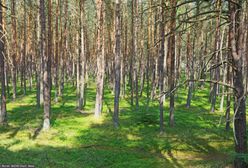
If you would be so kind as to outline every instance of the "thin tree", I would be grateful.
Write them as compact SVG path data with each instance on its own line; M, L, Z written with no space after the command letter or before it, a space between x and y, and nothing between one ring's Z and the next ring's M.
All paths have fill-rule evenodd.
M46 130L50 128L50 118L51 98L51 87L50 83L51 73L51 68L50 64L51 58L51 42L52 42L50 38L52 36L51 31L51 0L48 1L48 40L48 53L45 52L46 46L46 23L45 8L45 4L44 0L40 0L40 11L41 39L41 49L42 57L44 58L43 62L44 72L43 76L44 92L44 116L43 129Z
M81 73L79 72L80 79L80 83L79 88L80 88L79 99L79 109L82 109L84 105L85 100L84 102L85 96L84 94L85 90L85 80L86 62L85 45L84 27L85 23L84 16L84 1L86 0L80 0L80 49L81 67ZM80 71L80 68L79 69Z
M0 0L0 33L0 69L1 87L1 96L0 113L0 125L4 125L7 124L7 117L6 102L6 98L5 81L5 67L4 50L4 46L3 23L3 13L2 0Z
M134 50L134 41L135 37L134 39L135 31L135 11L134 13L135 5L135 1L137 0L133 0L131 6L132 4L131 12L132 10L132 15L131 19L132 17L131 28L131 36L133 37L131 41L132 45L132 52L130 57L130 61L129 76L129 81L131 93L130 92L131 96L130 103L132 107L134 103L133 104L134 100L133 101L134 97L134 81L133 83L134 77L134 53L135 55Z
M177 4L176 0L171 0L170 3L172 10L171 8L171 12L170 31L171 36L170 34L168 41L168 52L167 59L168 65L167 63L168 69L168 81L170 92L174 89L175 85L175 52L176 42L175 38L176 20L176 4ZM170 109L169 122L171 127L175 126L174 125L174 94L170 94Z
M104 20L104 5L103 0L98 0L96 1L97 13L97 53L97 81L96 96L95 113L95 117L100 117L102 110L103 101L104 83L104 74L105 70L104 61L104 30L103 26Z
M220 11L218 14L216 21L216 26L215 43L215 51L214 56L215 58L214 63L217 65L219 63L220 59L220 53L221 35L220 31L221 17L221 1L219 0L217 0L216 4L217 6L217 10ZM216 83L214 83L212 91L211 106L211 112L214 112L215 110L215 106L217 97L218 89L218 84ZM219 81L220 75L220 70L218 66L214 71L214 75L213 79L217 81Z
M134 35L133 38L132 50L134 65L134 76L133 80L134 84L133 85L135 88L135 102L136 110L138 110L139 104L139 100L138 83L139 85L138 76L138 33L139 11L139 0L134 0L133 3L134 17L133 27L134 25L133 34Z
M229 87L226 87L227 96L226 103L226 111L225 115L226 121L226 130L228 131L230 128L230 118L231 102L231 95L229 93L229 89L230 91ZM231 74L230 72L231 68L228 64L226 69L227 82L226 80L227 84L231 85ZM227 57L229 62L230 61L231 61L232 54L230 49L229 51L228 49ZM231 43L230 34L228 37L228 48L231 49Z
M192 81L194 78L193 65L193 61L191 49L191 45L190 41L191 39L190 32L188 32L187 35L187 45L186 49L187 69L186 67L187 71L187 76L189 77L186 77L190 80L189 82L188 91L186 107L189 108L191 104L191 101L193 93L194 82Z
M118 127L119 123L119 105L120 87L121 74L120 72L121 54L121 18L120 14L121 12L121 8L120 1L118 0L116 0L116 4L115 19L115 36L116 40L115 51L115 91L114 108L114 123L115 127Z
M161 0L161 15L162 19L160 24L160 28L161 44L159 59L159 63L158 67L159 73L159 88L160 94L162 94L164 90L164 65L165 49L165 18L164 7L165 3L164 0ZM159 101L160 113L160 132L163 132L164 130L164 100L163 96L161 96Z
M23 35L24 39L23 44L23 62L22 66L23 82L23 94L26 95L26 64L27 48L27 13L26 4L26 0L24 0L24 28L23 28L24 30Z
M17 1L13 0L11 2L11 17L12 33L13 37L12 42L13 53L12 54L12 63L11 67L12 79L13 96L12 94L13 100L17 99L16 98L16 94L17 90L16 86L17 80L16 82L17 78L16 80L17 77L16 72L16 68L17 64L16 66L17 49L17 35L16 18L16 2Z
M37 19L35 23L35 38L37 39L36 46L36 55L38 55L38 57L36 59L36 68L35 66L36 71L34 72L36 72L35 77L36 75L36 104L37 108L40 108L41 103L43 103L43 93L41 93L41 85L44 85L41 83L43 83L41 78L42 76L42 59L43 61L41 50L40 52L41 46L42 44L40 40L41 40L40 33L40 12L37 12ZM39 0L37 0L38 5L39 4Z
M59 11L60 7L60 0L56 0L56 10L55 27L55 58L54 62L55 68L55 75L54 73L55 79L54 79L55 81L55 101L57 104L58 100L59 86L59 21L60 9Z

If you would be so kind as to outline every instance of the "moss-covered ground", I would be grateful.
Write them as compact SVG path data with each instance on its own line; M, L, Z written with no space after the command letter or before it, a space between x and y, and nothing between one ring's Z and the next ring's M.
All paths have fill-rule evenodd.
M87 101L84 110L80 111L76 109L77 100L75 87L68 85L65 86L63 98L61 98L57 104L52 101L52 128L44 133L41 129L43 114L42 109L37 109L36 104L36 95L35 91L29 91L26 96L19 96L16 101L9 101L7 106L8 110L8 126L0 127L0 164L32 164L38 167L44 168L48 167L55 168L101 168L105 167L122 168L159 168L163 167L168 168L200 167L205 168L210 167L214 167L218 168L231 166L234 153L234 146L232 130L228 132L225 129L224 113L217 110L214 114L209 112L210 104L208 100L209 88L201 89L197 89L194 94L191 107L188 110L185 106L188 91L184 88L180 88L176 94L175 115L175 127L171 129L168 125L168 100L166 100L165 107L165 131L162 135L159 131L159 109L157 101L151 102L149 108L147 108L145 95L141 97L138 110L134 107L130 107L130 98L128 95L121 99L120 106L120 127L117 129L113 127L112 117L113 113L113 95L109 89L105 88L103 113L101 119L94 119L95 86L94 83L89 83L86 91ZM219 107L219 99L216 106Z

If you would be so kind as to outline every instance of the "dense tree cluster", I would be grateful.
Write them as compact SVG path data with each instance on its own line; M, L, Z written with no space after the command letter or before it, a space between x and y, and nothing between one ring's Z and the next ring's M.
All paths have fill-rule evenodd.
M104 97L104 87L108 86L112 88L115 95L114 102L114 113L113 118L115 127L119 127L119 98L128 97L130 104L139 109L139 97L146 96L148 109L151 101L159 101L160 117L160 132L166 132L164 124L164 102L169 100L169 127L177 125L174 118L177 109L174 108L175 94L180 87L187 87L188 91L186 107L190 108L194 92L204 87L209 87L209 102L211 106L210 112L215 112L216 109L226 112L226 130L230 129L231 118L232 96L234 97L234 107L233 114L235 150L240 154L245 154L247 150L246 125L246 98L248 86L248 19L248 2L239 0L216 0L212 1L198 0L128 0L124 1L118 0L77 0L73 1L65 0L0 0L0 15L0 59L1 99L0 124L7 124L6 100L14 100L21 95L25 95L28 89L37 91L37 108L44 107L44 118L43 129L49 129L52 110L51 102L56 103L63 98L64 84L69 83L76 87L78 100L77 105L79 110L83 109L86 102L85 91L89 80L95 80L96 86L95 117L101 117ZM247 167L244 158L237 156L235 160L235 167ZM219 108L217 102L220 97L220 103ZM55 94L51 94L53 89Z

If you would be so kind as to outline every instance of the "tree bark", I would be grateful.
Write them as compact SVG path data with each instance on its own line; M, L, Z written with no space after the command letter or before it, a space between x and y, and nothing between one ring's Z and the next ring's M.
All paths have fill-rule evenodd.
M215 55L214 64L218 64L220 60L220 47L221 35L220 31L221 17L221 12L218 12L218 14L216 22L216 26L215 43ZM213 112L215 111L215 107L217 96L217 92L218 94L219 87L217 83L216 82L213 86L212 92L211 97L212 95L211 102L211 112ZM220 77L220 70L218 66L214 71L214 76L213 80L219 81ZM217 10L221 11L221 0L217 0L216 4L217 6Z
M52 9L51 0L48 1L48 32L47 36L48 38L47 44L48 50L47 54L45 51L46 47L46 23L45 8L45 4L44 0L40 0L40 18L41 24L40 22L41 28L41 43L42 43L41 47L41 52L44 59L43 63L44 65L43 83L44 87L44 117L43 128L44 130L48 130L50 127L50 120L51 100L51 82L50 84L51 76L51 56L52 44L51 36L52 38L51 21L51 11Z
M242 32L240 20L241 20L241 4L239 0L233 0L234 3L230 2L229 3L229 12L230 20L229 33L231 46L231 50L233 71L233 84L235 89L234 92L234 123L235 145L235 150L237 154L235 158L234 165L235 168L244 168L248 166L248 165L245 161L244 157L242 155L246 154L247 152L247 148L246 125L246 103L244 89L243 80L242 67L243 63L242 42L242 37L243 33Z
M4 50L4 40L2 39L3 37L3 26L0 26L0 38L3 40L0 40L0 69L1 87L1 94L0 117L0 125L6 125L7 123L7 115L6 102L6 98L5 81L5 67ZM3 25L3 11L1 4L0 6L0 25ZM2 5L2 0L0 0L0 5L1 3Z
M38 42L36 44L36 56L37 54L36 63L37 61L36 68L36 86L36 105L39 110L41 103L41 95L43 95L43 93L41 93L41 83L43 83L41 79L42 75L42 73L41 69L42 65L41 66L42 61L40 60L44 59L42 57L41 51L40 49L42 44L40 40L41 40L40 29L40 12L38 12L37 21L36 19L35 26L35 36ZM39 0L37 1L39 4Z
M56 11L55 32L55 63L54 61L55 69L55 101L57 104L58 100L59 84L59 23L60 7L60 0L56 0Z
M27 46L27 18L26 20L27 16L26 1L27 0L24 0L24 28L23 28L24 30L23 35L24 39L23 44L23 62L22 67L23 65L22 69L23 77L23 94L26 95L26 64L27 50L26 52Z
M229 94L227 94L226 107L226 111L225 115L226 121L226 131L230 130L230 117L231 101L231 95ZM231 85L231 72L230 74L231 69L230 65L227 65L226 72L227 84L230 85ZM230 49L227 54L228 61L230 61L231 63L232 57ZM228 37L228 48L231 49L231 43L230 34ZM230 91L229 87L226 87L226 92L229 93L229 89Z
M168 64L168 71L169 75L168 81L170 92L174 89L175 85L175 49L176 43L175 38L176 20L176 4L177 4L176 0L172 0L170 1L171 11L170 30L171 36L170 34L168 45L168 54L167 58ZM170 94L170 111L169 122L171 127L175 126L174 125L174 94Z
M15 12L16 8L16 2L17 1L13 0L11 2L11 12L12 18L11 16L12 29L13 37L12 42L13 40L12 45L13 49L12 58L12 63L11 67L12 79L13 94L12 96L14 101L16 98L16 94L17 90L16 85L17 81L15 80L17 80L16 69L16 65L17 49L17 35L16 20L16 16Z
M79 109L82 109L84 105L85 100L84 102L85 97L84 92L85 94L85 80L86 62L85 48L84 25L85 24L84 17L84 0L80 0L80 45L81 49L80 51L81 65L80 82L80 86L79 103Z
M164 7L163 7L165 4L164 0L161 0L161 14L162 20L160 24L160 28L161 44L159 59L159 78L159 88L160 94L162 94L164 90L164 59L165 55L164 51L165 45L164 47L165 41L165 18ZM160 132L163 132L164 130L164 108L163 106L164 100L163 96L161 96L159 101L160 111Z
M104 21L104 4L103 0L97 0L97 81L96 98L95 113L95 117L100 117L102 112L103 99L104 89L104 74L105 68L104 63L105 65L104 54L104 29L103 25Z
M187 36L187 55L186 53L187 57L187 72L189 75L188 74L188 79L193 80L194 78L193 65L193 61L192 56L193 58L191 51L190 37L190 33L188 33ZM189 83L188 89L187 102L186 106L188 109L191 105L191 101L193 92L193 87L194 83L195 82L191 81Z
M118 0L116 0L116 4L115 19L115 36L116 40L115 51L115 90L114 107L114 126L117 127L118 127L119 123L119 105L120 87L120 82L121 78L120 73L121 52L121 18L120 14L121 12L121 8L120 1Z

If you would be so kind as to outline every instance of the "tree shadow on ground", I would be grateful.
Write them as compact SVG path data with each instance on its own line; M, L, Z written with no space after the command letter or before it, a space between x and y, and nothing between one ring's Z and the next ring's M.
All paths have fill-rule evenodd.
M55 148L51 146L41 146L38 148L24 149L17 151L13 151L0 147L0 157L4 158L1 162L1 164L27 164L34 165L39 168L49 168L47 167L56 168L65 168L72 167L70 168L89 167L99 168L106 167L128 167L133 168L140 167L149 168L156 167L160 167L160 162L153 158L155 156L143 154L136 151L118 150L114 150L111 148L97 147L97 146L89 148L87 147L70 148L64 147L57 147ZM166 163L166 167L174 168L174 165L168 161Z
M205 104L198 106L192 106L189 110L179 102L184 100L179 97L175 109L175 128L168 127L168 107L165 108L165 133L159 134L159 109L157 104L152 102L147 110L145 98L140 98L140 105L138 111L136 108L129 105L121 107L120 120L120 127L115 129L112 122L113 95L110 95L106 89L104 100L104 119L99 123L91 123L87 129L79 129L68 145L55 146L39 145L31 147L24 147L18 150L8 149L12 146L20 143L20 140L15 140L7 145L0 145L0 158L4 158L3 164L17 163L26 164L34 164L38 167L140 167L145 167L150 168L155 167L183 168L187 162L188 166L203 167L208 162L219 163L220 167L229 163L229 155L222 152L232 147L225 144L225 142L230 141L230 133L223 132L223 127L217 127L215 123L219 120L219 116L201 112L209 110ZM88 87L87 92L88 102L85 108L85 113L81 113L76 110L76 102L75 91L72 89L65 89L64 98L61 102L52 107L52 126L56 129L62 125L64 130L55 135L65 141L67 137L66 133L71 132L82 123L73 119L82 118L88 118L92 113L92 108L94 108L95 94L95 90ZM9 133L9 139L13 138L17 135L19 131L26 130L31 131L34 138L27 142L39 141L36 139L40 132L39 128L43 115L42 110L37 110L35 104L13 107L9 114L9 120L12 125L8 128L0 128L0 133ZM128 96L126 100L121 100L129 103ZM48 140L51 144L53 139ZM188 164L188 159L192 162ZM214 146L212 143L218 143Z
M109 118L105 120L100 124L92 124L90 128L91 129L79 131L81 135L77 138L77 141L83 144L93 144L99 148L107 148L114 151L119 150L123 150L140 152L146 155L156 156L163 161L161 165L166 167L166 163L169 161L174 167L183 167L181 162L188 159L185 155L178 158L177 152L188 152L198 154L197 159L203 159L207 156L216 155L220 156L220 162L225 161L226 155L217 147L210 145L213 140L202 137L202 134L206 134L205 126L203 121L196 121L197 115L187 114L188 112L178 114L176 119L185 121L183 124L179 123L173 128L167 128L164 134L159 134L158 110L157 106L151 106L148 112L145 112L146 106L140 106L140 110L134 112L133 108L127 108L123 109L120 118L120 128L114 130L113 126L111 113L107 114ZM223 138L219 132L215 132L215 133L220 142ZM190 157L193 161L195 156L194 155ZM217 128L211 127L211 131ZM209 116L213 118L217 116Z

